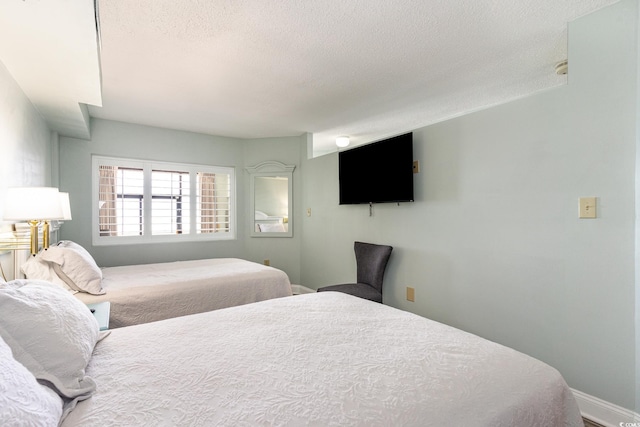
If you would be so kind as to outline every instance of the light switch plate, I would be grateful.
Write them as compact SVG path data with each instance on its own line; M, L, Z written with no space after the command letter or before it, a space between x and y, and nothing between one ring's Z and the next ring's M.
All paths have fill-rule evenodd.
M579 218L596 218L596 197L584 197L579 199Z

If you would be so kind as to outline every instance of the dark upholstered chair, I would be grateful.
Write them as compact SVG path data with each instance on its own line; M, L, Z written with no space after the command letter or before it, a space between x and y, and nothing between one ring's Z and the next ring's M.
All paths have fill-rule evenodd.
M377 302L382 303L382 294L383 278L385 269L393 248L391 246L366 243L356 241L354 246L357 268L357 283L353 283L334 285L319 288L317 292L326 291L336 291L345 293Z

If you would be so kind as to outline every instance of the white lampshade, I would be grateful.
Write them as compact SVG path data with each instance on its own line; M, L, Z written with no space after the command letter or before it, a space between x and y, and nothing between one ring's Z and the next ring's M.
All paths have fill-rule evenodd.
M59 196L61 205L63 212L63 220L67 221L72 219L70 204L69 193L65 192L58 192Z
M7 189L4 207L4 220L62 220L64 216L58 189L51 187L15 187Z

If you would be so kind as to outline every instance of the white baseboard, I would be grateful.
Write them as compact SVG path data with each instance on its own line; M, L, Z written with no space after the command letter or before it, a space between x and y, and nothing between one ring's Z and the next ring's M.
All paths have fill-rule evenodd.
M583 417L589 420L607 427L618 427L623 426L628 423L637 423L640 427L640 414L587 394L574 389L572 391L578 404Z
M291 286L293 295L294 294L299 294L314 293L317 291L301 285L293 284Z

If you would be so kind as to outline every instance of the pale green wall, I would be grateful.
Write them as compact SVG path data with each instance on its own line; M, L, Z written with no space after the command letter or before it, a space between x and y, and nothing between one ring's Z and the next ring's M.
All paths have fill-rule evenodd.
M6 231L11 230L11 223L2 222L4 198L8 187L23 186L51 186L51 163L52 155L51 132L46 123L39 113L34 107L3 64L0 61L0 119L0 231ZM1 254L0 261L8 279L13 277L13 262L10 254Z
M640 270L638 262L640 255L640 219L639 215L640 211L640 117L640 6L636 12L637 25L636 36L636 49L638 53L636 59L636 138L636 155L635 159L636 167L635 193L636 197L636 237L635 242L636 250L635 257L636 261L635 282L635 309L636 316L635 329L636 357L636 369L635 373L636 389L635 410L636 414L640 414Z
M4 195L7 187L22 186L46 186L51 184L51 132L46 123L10 74L4 65L0 62L0 126L0 196L0 200L4 200ZM0 204L0 218L2 218L2 208Z
M218 257L241 257L243 253L243 239L246 233L242 227L238 227L238 239L230 241L196 242L173 244L158 244L103 246L91 246L91 154L139 159L146 159L184 163L209 164L236 168L237 188L242 188L244 181L242 170L244 165L242 144L233 139L97 119L91 119L91 141L60 137L60 188L69 192L73 219L61 229L61 238L77 241L90 251L100 266L108 266ZM241 212L245 206L242 197L238 197L237 207Z
M302 260L302 284L312 288L355 280L354 239L395 246L385 278L384 303L453 325L532 355L559 369L572 387L630 409L635 409L635 292L634 271L636 118L637 0L627 0L571 24L569 30L569 85L414 131L415 158L421 162L421 173L415 176L416 203L375 205L372 218L366 206L338 206L337 154L303 161ZM578 197L598 196L598 220L578 220ZM415 287L416 303L405 301L405 286ZM311 207L311 218L303 215Z

